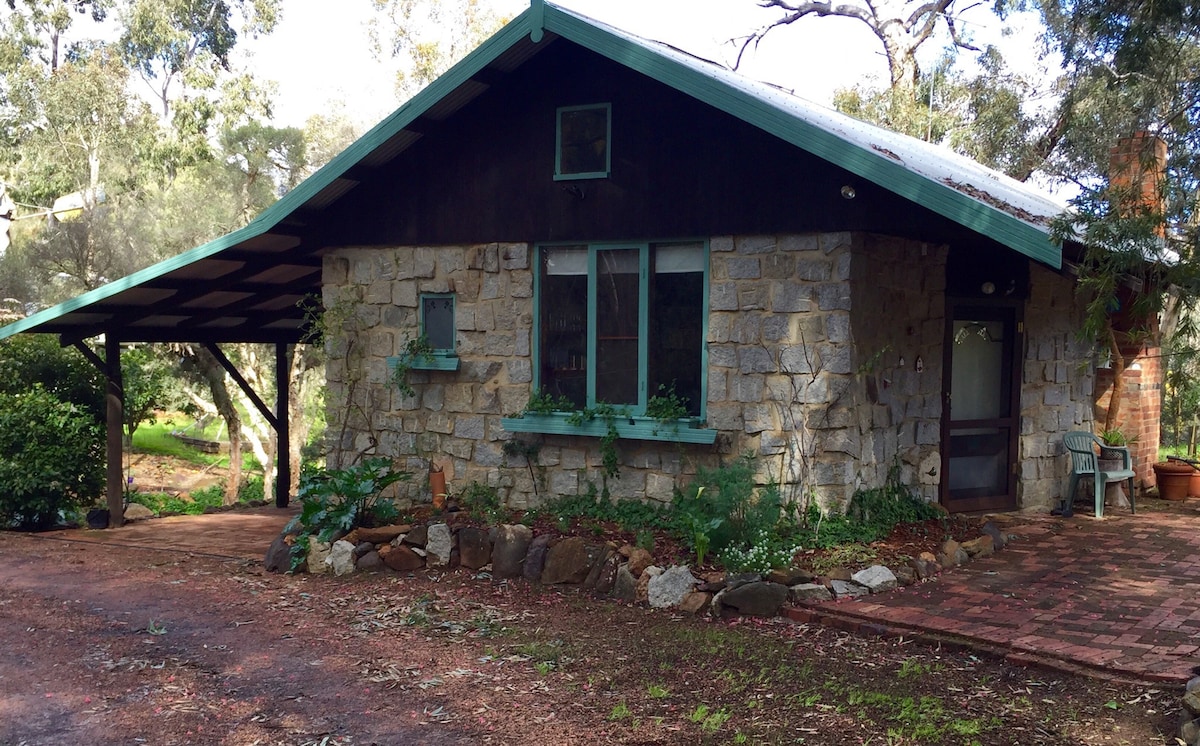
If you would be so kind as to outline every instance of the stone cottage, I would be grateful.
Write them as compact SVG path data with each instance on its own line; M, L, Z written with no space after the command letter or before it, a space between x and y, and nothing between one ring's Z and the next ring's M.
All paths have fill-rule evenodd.
M749 455L762 483L778 483L785 499L841 506L857 489L881 486L890 474L952 512L1052 507L1066 485L1062 433L1093 426L1094 352L1076 337L1082 315L1069 260L1078 247L1053 244L1048 225L1064 206L1044 193L935 146L859 122L703 60L553 5L536 0L527 11L243 229L0 331L54 332L73 345L102 332L117 341L273 342L280 382L288 379L286 346L305 340L309 321L297 301L319 293L324 306L330 462L344 465L365 452L393 457L418 472L440 467L453 493L476 481L496 488L513 508L556 495L607 491L615 497L666 501L700 468ZM426 481L414 479L404 497L429 500ZM120 469L110 475L110 502L120 507ZM106 370L119 372L118 345L109 345ZM1150 379L1131 389L1152 400L1158 393ZM287 386L278 387L276 412L288 413ZM283 459L277 504L288 501ZM120 462L119 419L109 443ZM288 416L275 418L285 443Z
M1091 427L1093 391L1089 348L1076 340L1080 311L1047 224L1064 206L1031 188L934 146L852 120L701 60L552 5L536 5L394 116L388 144L356 155L389 163L324 216L341 235L323 251L323 302L340 324L328 373L332 421L339 421L336 460L369 450L408 459L413 468L444 467L452 490L474 481L495 486L514 508L554 495L606 489L615 497L668 501L698 467L751 454L762 481L780 483L785 498L841 505L859 488L879 486L894 468L901 481L955 512L1051 506L1063 490L1062 432Z

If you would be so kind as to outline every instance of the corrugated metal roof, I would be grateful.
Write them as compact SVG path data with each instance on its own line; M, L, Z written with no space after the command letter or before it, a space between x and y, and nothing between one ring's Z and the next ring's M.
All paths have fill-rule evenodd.
M1054 198L942 148L866 124L658 42L648 40L570 10L533 0L533 5L450 70L240 230L0 329L0 339L21 332L56 332L71 341L107 331L126 341L299 341L303 333L303 312L288 302L320 291L320 263L313 253L322 247L304 245L295 229L319 221L323 209L353 194L362 179L357 171L380 168L419 140L424 131L489 89L480 71L511 72L561 36L692 96L1036 260L1060 268L1062 251L1050 241L1047 222L1065 208ZM289 309L267 314L254 310L267 307Z

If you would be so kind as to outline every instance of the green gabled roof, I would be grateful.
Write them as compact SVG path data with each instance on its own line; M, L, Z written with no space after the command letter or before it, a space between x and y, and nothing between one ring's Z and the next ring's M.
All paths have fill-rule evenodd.
M0 329L0 339L22 332L58 333L75 340L107 330L127 341L300 341L304 316L293 301L320 290L320 263L312 253L322 247L305 245L300 235L307 224L320 221L321 212L356 187L366 173L382 167L417 140L428 127L447 118L489 87L475 77L487 67L514 70L544 47L543 35L560 36L691 96L1053 268L1061 267L1061 249L1051 242L1046 225L1064 206L1031 188L945 150L841 115L667 46L628 33L554 5L534 0L532 6L242 229Z

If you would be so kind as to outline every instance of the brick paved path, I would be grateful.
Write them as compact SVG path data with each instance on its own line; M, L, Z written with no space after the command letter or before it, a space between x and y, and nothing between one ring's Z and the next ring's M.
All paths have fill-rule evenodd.
M809 611L827 610L842 617L842 626L878 622L903 630L926 631L983 643L1054 662L1075 663L1110 675L1152 681L1183 682L1200 671L1200 514L1118 512L1100 521L1086 516L1064 519L1032 515L1007 517L1004 530L1020 537L996 555L941 574L935 581L859 600L807 604Z

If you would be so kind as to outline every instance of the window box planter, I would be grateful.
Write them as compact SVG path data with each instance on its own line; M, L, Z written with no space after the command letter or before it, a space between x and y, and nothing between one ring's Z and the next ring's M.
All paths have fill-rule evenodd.
M387 364L390 375L395 369L399 361L406 361L409 369L415 370L457 371L459 367L459 357L452 355L440 355L436 354L411 356L406 354L387 358Z
M698 421L692 418L687 418L666 422L643 416L621 416L613 418L612 422L620 438L638 440L648 440L703 444L711 444L716 440L717 430L700 427ZM546 414L527 413L520 417L502 418L501 425L510 432L517 432L604 437L609 431L609 419L600 417L577 424L568 421L573 414L569 412L555 412Z

